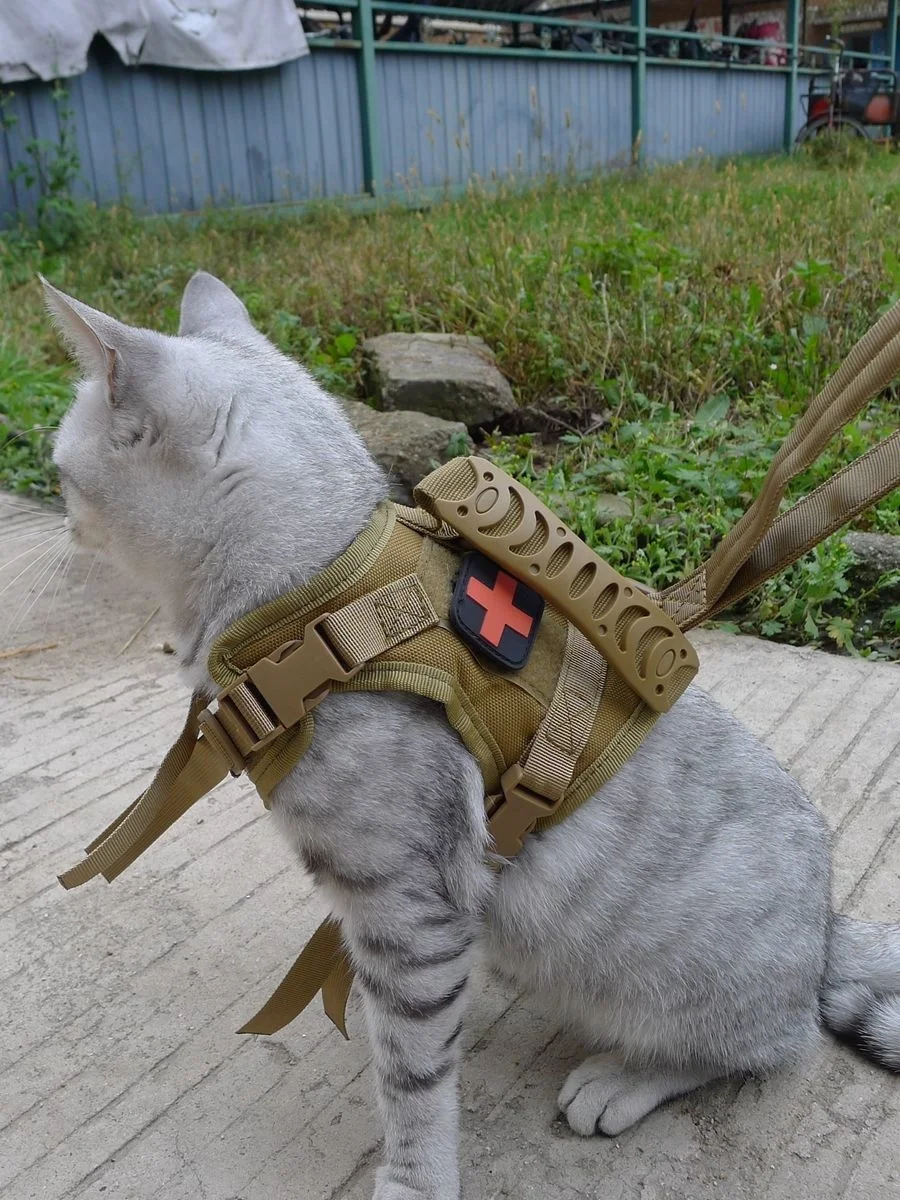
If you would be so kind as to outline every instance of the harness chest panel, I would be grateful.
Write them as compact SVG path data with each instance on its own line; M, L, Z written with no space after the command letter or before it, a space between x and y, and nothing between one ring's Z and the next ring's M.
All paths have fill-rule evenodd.
M519 761L534 739L557 694L561 718L553 738L556 753L571 758L571 775L550 799L560 807L532 819L539 830L561 820L615 772L639 744L658 714L646 708L625 683L606 671L600 654L589 645L580 647L581 658L590 660L593 691L562 672L573 629L552 605L544 605L541 619L534 629L528 659L518 671L498 668L455 632L450 621L451 602L465 552L457 545L440 542L422 531L422 516L390 504L380 511L364 536L363 553L354 542L351 562L335 561L335 578L343 573L345 586L296 590L237 624L216 644L209 664L216 683L224 689L241 678L246 669L286 642L301 638L307 625L333 610L416 576L436 616L425 629L406 637L365 665L349 680L332 684L331 691L402 691L443 703L449 721L480 765L487 796L500 797L504 774ZM248 760L247 772L268 805L273 787L302 756L314 733L315 714L311 713ZM403 600L377 605L378 619L391 629L414 627L422 612L402 612ZM590 712L589 728L579 735L573 723L579 715L583 726L586 707Z

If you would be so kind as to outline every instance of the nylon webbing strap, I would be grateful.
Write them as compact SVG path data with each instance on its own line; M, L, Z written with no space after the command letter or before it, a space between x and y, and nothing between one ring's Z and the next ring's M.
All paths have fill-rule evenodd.
M289 1023L306 1008L320 990L329 988L325 997L327 1014L346 1037L344 1013L352 979L352 971L346 959L339 922L329 917L315 932L265 1005L240 1029L238 1033L273 1034Z
M438 624L438 617L418 575L411 574L364 595L342 607L339 611L324 618L323 626L331 643L339 652L343 660L354 668L360 666L413 636Z
M101 873L109 882L119 874L197 801L219 783L228 773L227 765L205 739L199 736L198 716L206 702L196 694L192 700L187 721L180 737L170 749L149 788L88 847L87 858L58 877L60 882L67 889L79 886Z
M815 489L778 517L710 611L710 615L729 607L879 500L900 486L900 431L877 445Z
M607 663L588 641L576 626L570 623L561 671L547 711L522 762L521 785L555 802L560 800L571 783L577 762L590 737L602 698L607 671Z
M591 735L602 698L608 667L606 662L575 625L569 623L562 667L548 708L525 755L504 772L501 782L503 793L491 807L489 827L496 852L505 857L514 856L521 848L523 839L538 821L550 816L572 782L577 763Z
M895 433L776 519L776 513L790 483L816 460L833 436L860 412L866 403L895 379L900 369L900 304L896 305L859 341L786 438L775 457L757 498L712 554L691 576L656 595L659 603L685 629L693 627L748 592L900 484L900 440Z

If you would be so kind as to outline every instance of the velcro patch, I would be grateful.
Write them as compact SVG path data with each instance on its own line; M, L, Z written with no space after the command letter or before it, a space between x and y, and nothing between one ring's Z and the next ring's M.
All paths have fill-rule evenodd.
M450 608L450 620L453 627L466 642L485 657L505 669L518 670L525 666L537 635L544 608L544 600L536 591L516 579L483 554L473 551L464 556L457 576Z

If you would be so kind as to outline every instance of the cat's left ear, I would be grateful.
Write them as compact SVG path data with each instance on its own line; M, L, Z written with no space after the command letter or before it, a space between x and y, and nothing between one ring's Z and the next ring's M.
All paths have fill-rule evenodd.
M116 403L116 385L123 365L121 348L127 337L128 327L62 292L49 283L43 276L39 276L50 315L87 379L105 380L107 386L110 403Z
M253 332L253 326L247 309L237 295L223 282L207 272L198 271L190 278L182 297L179 336L197 336L223 334L239 335Z

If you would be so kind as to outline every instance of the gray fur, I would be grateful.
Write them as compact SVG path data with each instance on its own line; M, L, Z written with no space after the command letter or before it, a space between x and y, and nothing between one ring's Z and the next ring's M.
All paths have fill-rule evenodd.
M273 815L342 918L363 993L385 1133L385 1164L378 1173L374 1200L458 1200L456 1068L471 966L479 940L500 970L541 993L584 1034L593 1053L563 1086L559 1103L576 1132L616 1134L667 1099L721 1076L770 1072L815 1048L823 1021L885 1066L900 1067L900 929L831 917L828 835L820 816L767 749L703 692L691 688L615 778L562 825L529 840L520 856L497 874L484 866L487 843L480 772L436 705L397 695L335 695L317 710L317 734L309 753L274 792ZM204 665L210 644L235 617L310 577L340 553L367 523L387 484L333 399L253 329L242 303L220 281L199 273L185 290L179 338L131 329L48 288L48 300L87 376L59 433L56 452L74 538L105 551L168 605L186 682L214 691Z

